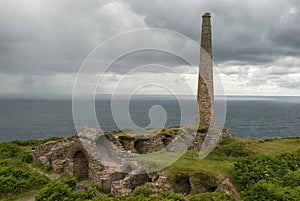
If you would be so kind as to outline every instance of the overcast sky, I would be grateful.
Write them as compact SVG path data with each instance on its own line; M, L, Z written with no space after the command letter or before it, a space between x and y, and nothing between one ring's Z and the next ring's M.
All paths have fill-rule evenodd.
M74 82L78 71L82 63L89 53L102 42L117 34L140 28L158 28L169 29L185 35L199 43L200 37L201 15L208 11L212 14L213 36L213 49L216 71L221 79L226 95L300 95L300 0L177 0L46 0L0 0L0 93L72 93ZM98 87L98 93L111 93L119 77L132 66L143 65L155 63L171 66L178 70L183 78L195 89L197 81L197 73L184 64L181 60L169 55L159 54L149 51L131 55L113 65L116 67L105 75L105 83ZM172 73L164 72L149 71L129 73L130 78L120 91L126 93L126 86L134 85L137 78L163 80L176 86L177 81ZM161 92L155 88L148 88L142 92ZM160 42L168 44L172 41L162 37ZM91 75L85 75L92 83ZM115 50L108 49L108 54Z

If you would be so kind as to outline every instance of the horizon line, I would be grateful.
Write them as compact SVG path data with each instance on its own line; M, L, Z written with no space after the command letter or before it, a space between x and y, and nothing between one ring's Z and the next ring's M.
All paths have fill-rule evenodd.
M22 96L26 97L31 96L49 97L60 96L73 96L73 94L71 93L1 93L0 91L0 97L11 96ZM244 97L300 97L300 95L282 95L262 94L215 94L215 96L220 96L231 97L235 96ZM162 93L163 94L157 93L141 93L139 94L135 94L133 95L140 96L196 96L196 94L173 94L175 95L170 94L166 94ZM93 94L96 95L96 96L103 95L113 95L122 96L129 95L131 94L123 93L116 94L104 93L97 93L97 94ZM82 94L77 94L80 95L84 96L86 95L94 95L87 93L80 93Z

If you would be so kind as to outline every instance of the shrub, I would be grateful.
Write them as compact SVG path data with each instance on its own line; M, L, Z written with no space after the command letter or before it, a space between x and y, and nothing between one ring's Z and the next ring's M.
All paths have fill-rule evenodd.
M265 179L272 179L278 176L278 172L282 172L282 168L280 163L281 162L270 157L264 156L255 156L257 157L253 157L245 158L240 160L234 164L234 175L235 181L239 186L242 189L247 189L249 188L260 180Z
M234 171L233 173L235 182L242 191L242 194L245 200L296 200L300 200L300 190L299 183L300 179L299 152L291 154L285 154L277 157L261 156L252 157L244 158L240 160L234 164Z
M16 144L8 142L2 142L4 143L0 143L0 159L6 159L17 158L24 162L28 163L32 163L33 162L33 158L31 153L27 152L24 151L19 148Z
M25 152L23 152L19 154L18 159L19 157L21 161L28 163L32 163L33 161L33 157L31 153Z
M229 157L246 157L251 155L252 153L252 151L246 147L246 146L241 143L232 143L227 145L216 147L213 153L215 153L217 155Z
M4 159L9 158L17 157L21 151L21 150L17 145L7 142L4 142L0 143L0 159Z
M64 200L64 198L70 197L72 191L75 187L77 182L76 178L72 177L73 178L65 178L56 180L48 184L42 189L39 191L37 196L36 197L36 201L45 201L60 200Z
M217 156L234 157L245 157L249 156L253 154L253 151L252 151L248 148L246 144L239 142L236 141L232 139L224 139L224 141L217 147L213 150L212 154L219 155Z
M300 169L296 170L298 171L289 171L283 178L282 182L283 186L298 187L300 186Z
M51 182L38 192L38 196L37 194L36 199L37 201L44 200L42 201L62 200L78 201L91 200L98 201L107 200L113 200L108 198L108 196L103 196L97 197L97 192L98 192L96 187L93 187L89 189L84 191L76 192L73 191L77 184L77 179L74 177L69 177L65 178L61 178L57 180Z
M52 172L53 169L51 165L50 164L46 164L48 165L42 166L42 170L48 173Z
M5 197L6 194L11 194L22 193L31 190L39 188L44 185L48 182L48 179L44 176L40 175L36 172L27 168L28 167L22 166L4 166L0 167L0 194Z
M153 194L152 190L150 188L146 187L137 187L133 192L132 194L133 196L142 195L145 197L148 197Z
M271 200L269 201L278 200L286 201L289 200L293 201L292 200L296 201L299 200L299 195L296 199L295 195L291 195L291 189L289 188L284 188L281 186L275 183L271 183L266 181L267 180L261 180L255 184L250 188L246 191L243 192L243 196L245 200L245 201L262 200Z

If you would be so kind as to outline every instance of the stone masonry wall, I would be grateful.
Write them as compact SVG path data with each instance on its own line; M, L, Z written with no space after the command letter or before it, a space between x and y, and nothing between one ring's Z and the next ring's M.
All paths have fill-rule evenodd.
M212 41L210 13L207 13L202 16L202 30L201 39L200 62L199 68L198 89L197 97L198 107L198 114L199 114L198 118L200 118L199 125L201 126L205 125L210 126L213 121L214 94L213 85L213 74L212 65L213 67L212 58Z

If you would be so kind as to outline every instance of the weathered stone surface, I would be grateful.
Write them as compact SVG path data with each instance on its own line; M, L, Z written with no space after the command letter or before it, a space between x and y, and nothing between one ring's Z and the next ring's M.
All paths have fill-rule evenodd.
M237 190L234 185L233 186L232 179L230 177L226 176L221 176L223 177L219 178L219 184L217 190L221 190L220 191L225 193L227 195L234 198L237 201L241 200L240 199L240 196Z
M210 134L215 135L215 138L211 138L210 143L215 144L217 147L224 139L228 138L232 138L234 137L232 133L229 132L225 129L218 129L220 128L213 130L215 129L211 128ZM192 144L189 149L192 150L200 150L207 135L207 131L203 131L205 132L199 132L197 133L195 138Z
M88 179L89 177L89 162L87 158L84 153L80 150L76 152L73 157L73 165L74 167L73 172L74 176L75 176L80 179Z
M134 175L130 174L122 180L116 181L112 183L112 193L122 195L129 195L136 187L144 185L146 183L151 181L147 174L140 174Z
M158 151L163 150L164 146L165 147L163 142L161 138L155 137L154 138L146 139L137 139L134 143L134 147L137 152L141 154L151 153L154 152Z
M136 149L135 148L135 141L131 139L119 139L119 141L121 145L127 152L132 153L138 153Z
M191 193L195 194L198 193L213 192L217 189L218 185L218 179L207 173L201 172L195 174L189 179L191 186Z
M54 171L58 173L63 173L65 172L64 167L65 169L66 164L69 164L69 160L67 159L65 160L53 160L51 163L51 165Z
M213 86L213 73L212 66L213 68L212 57L212 41L210 13L207 13L202 16L202 30L201 39L200 62L199 69L198 88L197 99L198 105L199 119L199 125L205 125L210 126L213 122L214 91Z
M45 166L45 165L49 165L50 164L49 161L49 156L45 155L46 156L42 156L37 159L37 161L41 163L41 164Z
M152 175L152 182L149 182L144 185L145 187L149 187L150 188L152 192L157 193L170 192L174 192L174 187L172 185L169 181L167 177L162 173L156 173L156 175Z
M38 162L40 162L44 165L50 164L56 172L60 173L64 173L69 175L73 175L81 179L89 179L99 187L109 191L110 189L110 185L112 181L124 178L123 173L118 173L113 170L109 167L105 167L98 161L93 159L93 158L85 149L78 137L72 137L67 139L50 142L41 145L35 150L33 152L34 159ZM91 134L89 137L93 137Z
M93 187L92 184L88 183L84 183L80 182L79 183L78 182L76 186L73 191L74 192L80 192L85 191L92 188Z

